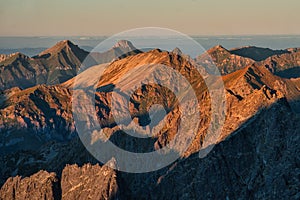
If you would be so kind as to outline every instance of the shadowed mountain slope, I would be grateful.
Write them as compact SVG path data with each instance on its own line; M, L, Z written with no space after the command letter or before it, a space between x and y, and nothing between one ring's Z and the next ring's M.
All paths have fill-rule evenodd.
M286 78L296 78L300 76L300 51L297 47L293 49L288 49L288 51L290 52L279 55L272 56L261 62L264 65L272 72L277 75Z
M215 142L216 148L206 157L200 160L198 156L206 136L211 117L211 98L204 80L214 82L208 76L202 77L194 65L177 51L167 52L156 49L148 52L127 56L107 64L92 67L84 71L75 78L59 85L51 86L42 85L23 90L17 89L3 92L0 117L1 121L1 151L5 154L0 157L1 183L11 176L30 176L42 169L57 173L58 179L66 181L61 183L62 195L66 190L70 198L81 198L83 194L88 194L88 189L93 188L92 183L103 182L104 185L99 184L107 198L117 193L123 195L119 198L136 199L199 199L216 198L220 199L251 198L267 198L284 197L299 198L298 178L299 158L298 148L299 138L296 134L299 132L298 117L293 107L300 95L297 80L283 79L273 74L263 65L253 64L222 77L225 86L226 108L225 122L220 135ZM81 168L68 166L64 170L66 163L73 164L96 163L77 137L72 111L72 87L76 78L80 86L97 89L94 95L97 118L109 140L121 148L134 152L149 152L166 146L175 138L182 116L178 103L179 99L187 96L185 92L175 96L173 92L158 84L149 84L133 89L128 103L125 99L126 95L122 91L137 85L140 79L153 72L156 79L161 79L170 84L177 79L163 70L156 74L154 68L158 65L164 65L179 72L190 83L198 101L198 106L188 101L182 105L188 107L191 114L195 108L200 110L199 125L189 146L175 163L158 171L144 174L133 174L109 171L105 177L98 173L100 167L96 165ZM118 116L125 116L120 108L126 104L130 113L130 121L122 120L117 127L112 114L112 92L117 93L116 98L118 103L115 108ZM167 115L150 126L151 122L149 111L153 104L161 104ZM1 189L1 195L11 195L12 188L17 188L13 182L20 178L10 178ZM146 139L127 137L123 130L131 130L135 123L139 128L134 130L141 135L152 135ZM82 113L94 113L86 107L83 97L76 107ZM30 144L33 138L41 142L35 147L27 149L21 145ZM104 72L100 80L86 78L99 71ZM180 147L188 141L175 141L175 151L181 152ZM184 82L178 82L175 91L181 86L186 87ZM227 55L226 51L222 49L222 54ZM193 122L194 118L190 116L189 121ZM114 164L118 168L118 159ZM34 181L23 184L31 185ZM136 72L129 75L127 73L132 71ZM107 141L96 137L96 140ZM25 191L22 187L16 190ZM84 181L85 185L79 184Z
M81 63L88 54L89 53L81 49L69 41L65 40L58 43L54 46L44 51L38 55L31 58L22 54L18 53L12 55L5 59L0 62L0 89L7 89L13 87L19 87L23 89L34 86L38 84L47 84L51 85L56 84L63 82L76 75Z
M246 57L252 59L256 61L260 61L264 60L269 57L276 55L280 55L286 53L288 53L288 50L273 50L268 48L264 48L252 46L244 46L246 47L235 48L230 50L231 53L237 55L244 57Z

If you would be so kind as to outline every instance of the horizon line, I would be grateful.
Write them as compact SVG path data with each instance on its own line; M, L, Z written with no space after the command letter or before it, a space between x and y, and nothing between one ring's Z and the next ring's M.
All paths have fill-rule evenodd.
M185 34L191 37L218 37L241 36L300 36L300 32L299 34L210 34L212 35L204 34ZM25 37L32 38L39 37L43 38L43 37L47 38L52 37L110 37L116 34L111 34L113 35L31 35L0 35L0 37ZM159 35L144 35L145 37L150 36L158 36L159 38ZM133 35L128 37L138 37ZM163 36L167 36L169 35L165 35ZM171 35L169 36L173 36L175 35Z

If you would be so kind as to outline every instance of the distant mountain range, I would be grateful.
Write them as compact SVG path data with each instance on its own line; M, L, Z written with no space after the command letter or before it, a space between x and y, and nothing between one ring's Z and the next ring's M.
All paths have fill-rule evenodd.
M37 56L29 57L20 53L13 53L8 55L4 54L0 54L0 89L4 90L13 87L19 87L23 89L34 86L38 84L45 84L52 85L62 83L76 75L81 64L89 53L75 45L71 42L66 40L58 43L54 46L41 52ZM288 75L289 70L291 74L298 73L299 62L296 60L299 53L299 49L273 50L265 48L251 47L245 47L228 50L219 45L210 49L205 54L197 56L196 61L199 65L204 66L209 73L216 73L211 71L211 66L216 64L221 74L226 74L231 73L255 62L265 62L266 65L277 74L286 77L293 77L293 75ZM129 41L121 41L109 50L105 52L92 52L89 57L92 59L90 66L98 64L111 62L115 58L127 56L125 52L132 55L146 50L137 50ZM277 67L276 56L281 56ZM288 58L282 58L288 56Z
M279 51L254 47L245 47L229 50L221 46L216 46L194 59L184 54L177 48L170 52L158 49L144 51L136 49L129 41L120 41L108 51L99 53L91 53L90 67L77 75L78 69L89 53L68 41L62 41L33 57L29 57L19 53L2 57L0 64L0 80L2 92L0 98L0 182L3 186L0 191L0 199L87 199L167 199L296 199L300 198L299 179L300 154L299 147L300 78L298 73L299 63L299 49L290 49ZM96 86L95 105L98 119L109 140L118 146L131 152L147 152L160 149L168 145L175 138L180 122L181 113L175 95L165 87L155 84L149 84L135 90L132 95L128 106L132 122L123 121L118 126L114 120L111 107L113 90L121 79L124 86L129 88L138 84L135 80L154 71L151 65L163 64L179 72L190 83L199 103L193 107L200 111L199 126L190 145L173 164L158 171L138 174L124 173L109 168L110 164L118 167L118 160L111 158L105 163L99 163L84 147L78 137L72 109L72 98L74 82L84 87ZM203 74L217 75L211 66L215 64L220 71L225 88L226 108L225 122L215 147L206 157L199 159L199 153L211 121L211 97L205 82L206 77L202 77L195 67L202 66ZM127 129L132 128L133 123L149 128L150 133L155 133L151 138L143 139L127 137L120 127ZM147 113L153 104L162 104L166 112L166 116L155 124L153 128L149 127L150 119ZM156 79L163 79L170 83L174 78L171 74L163 73L156 73ZM90 113L83 100L78 106L82 113ZM135 76L122 79L125 74L135 69ZM119 106L126 102L121 95L116 97ZM185 141L175 141L175 147L179 149ZM103 74L100 80L91 77L96 74ZM138 134L149 134L142 127ZM116 108L117 115L124 116L120 109ZM185 85L180 82L175 90ZM144 68L140 67L150 63L149 67ZM182 106L191 106L188 102Z
M4 90L13 87L19 87L22 89L28 88L40 84L52 85L62 83L76 75L82 63L89 53L75 45L71 42L67 40L63 40L52 47L43 51L36 56L30 57L20 53L15 53L8 55L0 55L0 89ZM136 50L131 44L125 42L123 45L122 41L106 52L100 53L94 52L89 56L90 60L89 65L96 65L96 64L109 62L116 58L123 55L125 52L130 54Z
M17 49L0 49L0 54L5 54L7 55L12 54L16 52L20 52L21 53L29 56L33 56L38 54L48 48L19 48Z
M5 59L0 63L0 68L1 72L0 83L1 89L7 89L13 87L19 87L23 89L34 86L40 84L55 84L63 82L76 75L81 63L88 54L89 53L79 48L75 45L68 41L61 41L53 47L42 52L36 56L32 57L29 57L20 53L12 54Z
M204 66L209 73L217 73L211 69L215 69L212 65L217 67L222 75L228 74L243 68L256 62L267 66L271 71L277 75L288 78L292 77L294 73L298 73L299 67L299 54L300 50L298 48L294 48L283 50L272 50L267 48L263 48L251 46L242 47L229 50L226 49L220 45L218 45L210 49L202 55L200 55L196 58L196 62L200 65Z

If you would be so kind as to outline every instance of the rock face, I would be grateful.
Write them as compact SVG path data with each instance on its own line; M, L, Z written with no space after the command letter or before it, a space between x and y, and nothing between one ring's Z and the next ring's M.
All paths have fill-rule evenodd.
M20 148L24 150L39 148L45 141L54 140L64 141L73 137L75 133L75 128L71 112L71 94L68 89L57 86L49 86L42 85L20 91L15 91L13 94L10 92L4 94L5 100L1 103L0 118L1 146L0 144L1 154L5 154L7 151L12 152L19 150ZM10 132L10 134L3 134L6 132Z
M61 176L61 180L57 177L55 173L49 173L45 171L41 171L29 177L23 178L19 176L13 178L9 178L0 190L0 199L6 200L27 199L51 199L55 200L62 199L68 200L77 199L97 199L101 200L116 199L118 198L118 187L116 179L116 172L107 166L100 167L99 165L94 165L88 164L81 167L74 165L67 165L64 169Z
M186 158L179 160L167 169L145 174L132 174L120 173L116 176L115 172L107 167L87 164L82 167L75 165L69 165L64 168L61 179L62 199L140 199L240 199L299 199L299 158L299 119L290 109L285 99L281 99L269 107L264 109L233 133L228 138L216 145L214 149L207 157L200 159L198 152ZM27 199L23 196L10 198L15 190L19 194L24 194L24 190L38 181L39 183L47 177L52 177L46 172L40 172L28 178L22 179L31 180L16 185L18 178L9 178L1 190L0 194L1 199ZM43 189L40 195L45 195L49 199L56 199L49 194L57 195L51 191L60 191L60 189L54 190ZM28 196L29 200L37 196ZM116 185L116 178L120 184ZM50 183L47 188L52 188ZM35 195L39 194L34 190ZM45 188L45 184L40 187Z
M49 173L45 171L39 171L39 172L29 177L23 178L19 176L13 178L9 178L3 186L0 191L0 199L6 200L25 199L29 200L34 199L49 199L57 200L61 198L61 194L60 190L59 181L55 174L56 173Z
M208 72L208 73L215 74L221 73L219 74L223 75L228 74L243 68L246 66L253 64L255 61L250 58L244 57L231 53L231 52L220 45L219 45L210 49L205 53L201 55L196 58L196 62L200 65L205 67ZM214 71L216 66L219 71L219 72Z
M274 50L267 48L263 48L251 46L242 47L229 50L226 49L220 45L218 45L210 49L205 53L197 57L196 61L199 65L204 66L209 73L213 74L218 73L214 69L214 65L218 68L221 75L226 75L248 66L254 63L265 66L273 73L284 78L296 78L300 76L299 68L300 64L299 59L300 52L299 48L292 48L284 50Z
M130 41L124 40L120 40L110 49L108 51L102 52L101 53L97 52L97 46L90 54L90 58L96 60L97 64L100 64L109 63L112 61L124 58L125 57L138 54L142 52L135 47L133 45Z
M284 100L278 102L272 106L263 110L258 116L246 123L237 131L233 132L229 138L215 146L214 150L205 159L200 159L197 154L193 155L186 159L178 162L175 168L162 176L157 186L151 191L152 199L276 199L299 199L300 195L299 188L299 150L298 146L299 140L299 123L297 123L298 118L294 116Z
M62 173L62 178L61 182L62 190L62 199L68 200L71 199L83 199L81 200L90 199L101 199L106 200L113 199L117 199L118 195L118 187L116 177L116 173L110 168L106 166L101 167L97 165L92 166L91 164L87 164L80 168L76 165L70 165L65 167Z
M10 54L7 55L5 54L0 54L0 62L1 62L9 58L10 57L11 57L17 54L21 54L18 52Z
M288 52L280 55L272 56L261 62L261 64L266 66L271 72L279 76L286 78L296 78L300 76L300 50L296 48L294 49L288 49Z
M130 41L126 40L121 40L117 42L113 47L114 48L120 48L127 49L131 51L135 50L136 49Z
M300 163L299 150L299 116L298 111L300 92L298 79L285 79L275 75L263 63L247 64L255 61L233 55L227 50L219 46L212 51L220 69L236 71L221 77L225 87L226 109L225 122L220 135L216 140L214 149L204 158L199 158L207 132L210 121L211 109L211 97L204 80L217 84L206 76L201 77L192 61L180 53L178 49L173 52L167 52L156 49L145 53L141 52L116 59L108 64L91 67L78 76L79 85L85 88L96 87L94 94L97 118L107 138L95 137L95 142L100 141L104 143L109 140L119 147L132 152L147 152L163 148L174 139L181 122L181 111L178 105L178 99L169 89L158 84L150 84L134 89L127 106L131 116L129 122L120 108L126 101L121 91L139 84L138 79L154 72L154 65L165 65L179 72L191 85L199 105L186 102L184 106L194 108L187 111L191 113L196 107L200 112L199 125L193 133L195 137L191 141L189 147L182 152L180 148L186 141L175 140L175 149L181 157L169 166L154 172L135 174L117 172L97 161L84 147L77 135L71 106L74 82L74 78L62 84L53 86L41 85L25 89L14 88L1 92L0 128L1 132L0 181L3 185L0 193L2 198L23 199L26 189L30 190L29 195L34 195L32 187L41 188L37 194L46 198L79 199L234 199L299 199L299 169ZM167 115L150 126L150 107L155 104L161 104ZM152 136L146 139L127 137L123 130L132 129L133 123L147 128L134 129L137 133ZM112 113L112 92L118 92L117 97L116 113L124 119L117 125ZM175 79L174 75L160 71L154 75L158 79L163 79L170 85ZM81 113L91 113L83 97L76 105ZM103 76L100 80L89 79L93 74L102 72ZM125 42L120 42L116 48L131 46ZM120 164L117 159L111 163L117 169ZM176 90L181 86L186 86L185 82L178 82ZM130 76L125 75L132 70L136 72ZM40 57L50 53L46 50ZM179 99L187 93L178 94ZM25 198L35 198L35 196L29 196ZM190 117L188 121L196 120ZM86 127L93 125L85 123ZM17 174L27 178L22 179ZM48 177L45 183L44 177Z

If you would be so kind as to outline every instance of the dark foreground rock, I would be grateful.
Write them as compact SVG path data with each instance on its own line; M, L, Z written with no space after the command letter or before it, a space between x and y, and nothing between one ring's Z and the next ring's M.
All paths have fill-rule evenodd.
M52 200L60 199L61 195L59 181L55 173L50 173L41 170L37 173L29 177L23 178L19 176L13 178L9 178L3 186L0 191L0 200L26 199L54 199Z
M51 199L55 200L62 199L68 200L79 199L117 199L118 193L118 189L115 171L106 166L101 167L98 165L93 165L89 164L79 167L76 165L68 165L63 169L61 181L55 173L49 173L45 171L41 171L29 177L23 178L19 176L13 178L9 178L0 190L0 199L3 200L28 199L28 200Z

